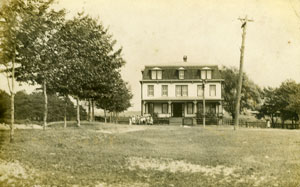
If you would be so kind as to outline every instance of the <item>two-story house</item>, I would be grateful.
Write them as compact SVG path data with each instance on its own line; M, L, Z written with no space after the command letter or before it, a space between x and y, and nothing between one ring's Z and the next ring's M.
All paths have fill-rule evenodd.
M203 115L203 98L205 103L206 118L213 117L218 120L215 122L219 124L223 114L222 101L222 82L225 81L221 78L218 66L212 65L197 65L186 62L186 58L184 58L184 62L178 63L174 63L171 65L162 65L164 64L146 66L142 71L141 90L141 112L143 116L157 114L157 118L168 118L171 124L174 119L181 121L182 118L192 118L194 125L198 120L198 124L202 122L200 119Z

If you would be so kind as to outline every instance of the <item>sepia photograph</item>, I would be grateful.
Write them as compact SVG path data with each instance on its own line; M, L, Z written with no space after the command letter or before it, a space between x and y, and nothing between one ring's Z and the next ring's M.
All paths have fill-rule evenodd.
M0 0L0 187L233 187L300 187L300 0L102 0Z

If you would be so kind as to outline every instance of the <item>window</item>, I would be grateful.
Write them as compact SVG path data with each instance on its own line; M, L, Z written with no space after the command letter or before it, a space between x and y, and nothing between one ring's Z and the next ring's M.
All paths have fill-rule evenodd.
M187 103L187 114L193 114L193 103Z
M154 96L154 85L148 85L148 96Z
M212 79L212 72L213 71L209 70L207 72L207 77L205 78L209 79Z
M181 86L176 86L176 96L181 96Z
M203 95L203 85L198 85L197 88L197 95L198 97L202 97Z
M184 70L179 70L179 79L184 79Z
M186 85L184 86L182 86L182 96L188 96L188 86Z
M151 77L152 79L156 79L157 75L157 71L153 70L151 72Z
M162 79L162 71L160 70L151 70L151 78L154 79Z
M168 96L168 85L162 85L162 96Z
M186 85L176 85L176 86L175 89L176 87L175 93L176 91L176 96L188 96L188 86Z
M162 71L160 70L158 71L157 72L157 79L162 79Z
M201 79L206 79L206 70L201 70Z
M167 114L168 112L168 104L167 103L163 103L162 106L162 112L163 114Z
M209 88L209 95L212 96L216 96L216 85L210 85Z
M212 71L210 70L201 70L201 79L212 79Z

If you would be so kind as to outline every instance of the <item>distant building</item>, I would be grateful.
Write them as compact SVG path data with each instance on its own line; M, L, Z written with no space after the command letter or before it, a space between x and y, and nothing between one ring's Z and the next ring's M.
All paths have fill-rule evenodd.
M155 115L159 118L169 119L170 123L180 123L186 118L192 119L193 124L197 123L198 124L202 123L203 109L203 81L205 84L204 92L205 96L206 116L207 120L216 120L212 123L219 123L223 115L222 100L222 82L224 81L221 76L217 65L198 65L188 63L186 57L184 57L184 62L179 63L175 63L171 65L162 65L164 64L146 66L142 71L141 90L141 107L142 115Z

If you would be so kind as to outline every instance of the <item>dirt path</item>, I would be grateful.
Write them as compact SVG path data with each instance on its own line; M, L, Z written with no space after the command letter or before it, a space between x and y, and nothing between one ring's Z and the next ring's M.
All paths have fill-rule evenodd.
M115 128L106 128L95 130L97 132L109 134L127 133L129 132L142 131L147 129L146 127L142 126L127 126L129 125L121 127L119 126Z
M34 124L15 124L15 129L43 129L42 126ZM10 129L9 125L4 124L0 124L0 131L3 130L10 130Z

